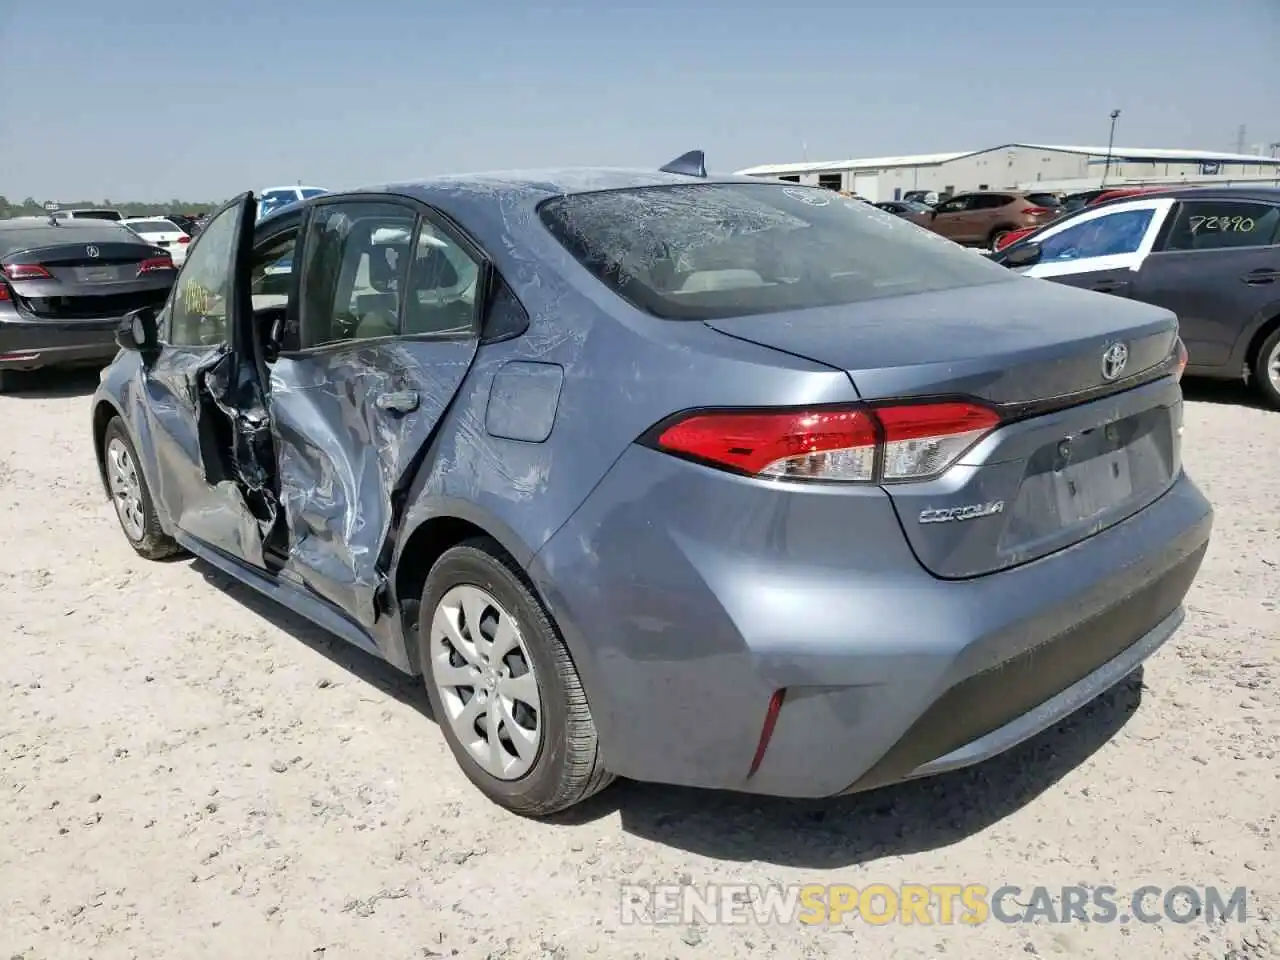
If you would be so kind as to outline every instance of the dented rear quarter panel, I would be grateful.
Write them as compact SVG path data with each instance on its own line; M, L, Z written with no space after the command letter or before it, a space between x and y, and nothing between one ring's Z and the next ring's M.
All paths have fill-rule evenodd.
M393 570L408 560L403 551L421 525L441 516L468 520L492 534L537 583L547 582L537 552L570 519L623 454L649 427L675 412L700 406L760 404L762 397L793 403L843 402L858 397L844 371L724 336L701 323L660 320L639 312L599 283L558 244L541 222L536 209L542 200L568 190L689 182L687 178L613 172L535 186L498 180L485 190L484 180L387 188L424 199L460 223L487 252L530 317L524 335L479 346L473 365L434 436L410 495L394 556ZM594 671L592 649L574 636L564 598L544 596L562 627L589 690ZM560 379L550 433L543 426L549 381ZM502 421L506 435L547 437L543 440L506 439L491 432L494 421ZM521 376L504 376L501 396L494 397L495 378L519 368ZM546 365L563 373L542 378L529 364Z

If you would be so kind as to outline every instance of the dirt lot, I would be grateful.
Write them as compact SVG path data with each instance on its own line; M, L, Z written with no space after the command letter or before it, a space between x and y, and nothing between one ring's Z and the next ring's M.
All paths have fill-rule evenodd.
M44 377L25 395L0 397L0 617L9 627L0 681L0 958L480 958L973 957L1053 956L1238 958L1280 955L1280 697L1280 414L1259 411L1235 388L1193 387L1187 416L1186 461L1219 510L1215 540L1191 598L1188 624L1138 677L1012 754L969 772L839 802L796 804L619 783L569 822L524 822L482 801L456 768L416 686L189 559L156 565L134 557L99 489L89 444L87 399L94 377ZM634 926L619 923L619 884L740 882L1064 884L1249 886L1247 924L901 926Z

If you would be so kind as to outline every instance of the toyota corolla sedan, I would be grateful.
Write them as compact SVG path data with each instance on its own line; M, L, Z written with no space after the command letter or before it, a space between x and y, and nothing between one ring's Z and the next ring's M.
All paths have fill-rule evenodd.
M225 205L194 242L167 305L133 313L92 403L92 436L104 483L130 545L148 559L186 551L424 682L441 731L465 774L495 802L525 815L551 815L601 790L614 776L791 797L828 797L961 767L1005 751L1124 679L1176 631L1210 536L1212 509L1181 466L1183 350L1171 311L1020 276L896 217L823 189L708 175L697 151L654 171L576 170L446 177L322 195L257 222L251 194ZM267 273L287 256L299 269Z

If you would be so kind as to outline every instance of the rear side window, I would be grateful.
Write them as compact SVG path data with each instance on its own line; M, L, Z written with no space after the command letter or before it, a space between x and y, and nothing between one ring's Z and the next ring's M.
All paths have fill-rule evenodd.
M539 216L556 239L602 283L640 309L662 318L700 320L843 305L879 298L1010 281L1013 273L905 220L861 202L844 199L822 188L732 183L650 187L568 195L543 202Z
M1014 198L1012 196L1001 194L989 194L976 197L971 209L995 209L1006 205L1012 202Z
M1230 200L1186 201L1180 204L1164 247L1165 250L1202 250L1273 245L1280 241L1280 207L1267 203Z
M1128 254L1138 250L1154 216L1154 209L1147 208L1115 212L1105 216L1095 217L1065 229L1055 235L1040 241L1041 263L1064 262L1087 258Z
M1026 198L1029 203L1042 207L1055 208L1062 206L1061 201L1054 194L1038 193L1028 194Z
M413 211L397 204L360 201L326 206L318 209L310 226L303 270L301 347L307 348L345 341L398 335L401 298L409 265L410 243L417 218Z

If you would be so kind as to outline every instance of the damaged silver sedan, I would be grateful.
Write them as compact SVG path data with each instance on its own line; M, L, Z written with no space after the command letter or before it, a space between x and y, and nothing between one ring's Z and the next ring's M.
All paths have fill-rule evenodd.
M254 196L241 196L216 213L194 243L166 305L131 314L93 401L93 438L105 488L132 548L150 559L187 551L409 674L423 676L434 715L463 771L494 801L528 816L558 812L620 777L792 797L832 796L974 764L1032 736L1121 680L1173 634L1211 533L1212 510L1180 466L1183 350L1173 314L1154 307L1021 277L879 210L814 187L709 175L696 151L657 171L576 170L449 177L314 197L257 220Z

